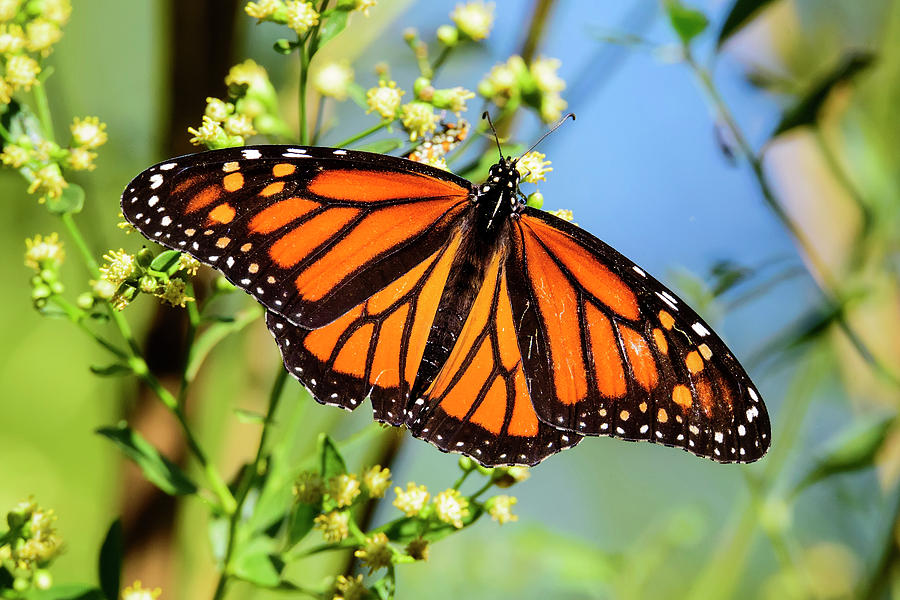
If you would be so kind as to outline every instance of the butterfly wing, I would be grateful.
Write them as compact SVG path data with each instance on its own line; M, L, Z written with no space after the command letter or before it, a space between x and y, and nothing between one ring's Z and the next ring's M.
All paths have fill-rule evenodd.
M507 241L497 246L493 256L488 257L483 280L448 357L432 381L418 382L414 391L415 401L409 405L408 425L413 436L429 441L443 451L463 453L488 466L508 464L533 465L554 453L577 444L582 438L577 433L555 429L538 419L526 381L522 357L515 333L515 319L506 272Z
M407 401L424 355L426 342L434 322L439 302L461 241L462 232L457 228L441 247L412 269L400 275L388 285L328 325L312 330L295 325L281 315L271 311L267 312L267 325L278 343L286 368L309 389L320 403L340 406L352 410L366 397L370 396L376 420L395 425L404 423Z
M316 329L335 320L395 280L394 274L409 271L443 246L469 203L470 182L438 169L390 156L334 149L279 146L260 146L210 151L173 159L147 169L130 183L122 197L123 215L148 238L173 249L183 251L222 271L231 282L252 294L262 305L297 324Z
M747 374L722 341L700 317L669 290L615 250L579 228L546 212L528 208L513 222L512 247L507 264L513 311L518 315L517 332L525 373L539 419L555 427L585 435L607 435L632 440L646 440L673 446L721 462L752 462L765 454L769 444L770 426L766 408Z

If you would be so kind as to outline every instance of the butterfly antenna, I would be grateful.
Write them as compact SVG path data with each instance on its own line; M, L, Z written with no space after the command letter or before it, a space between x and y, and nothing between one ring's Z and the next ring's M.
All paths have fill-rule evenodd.
M482 116L482 118L487 120L489 124L491 130L494 135L501 161L504 159L503 154L498 135L494 126L491 119L489 112L485 111Z
M576 117L574 113L569 113L564 116L548 131L539 138L522 156L529 153L533 150L547 137L558 129L566 120L570 118L574 121ZM518 159L516 161L512 161L515 163Z

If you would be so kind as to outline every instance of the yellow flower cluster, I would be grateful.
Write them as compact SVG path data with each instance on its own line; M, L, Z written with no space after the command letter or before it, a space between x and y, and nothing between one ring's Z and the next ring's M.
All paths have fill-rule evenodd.
M45 0L40 3L27 3L20 0L0 0L0 62L3 72L0 82L0 103L7 104L11 101L12 95L19 90L28 91L38 82L38 77L42 69L40 61L52 52L52 48L62 37L62 27L68 21L71 11L70 0Z
M513 55L506 62L494 66L478 85L478 93L500 107L514 108L523 103L537 111L541 119L546 123L551 123L559 119L567 104L560 94L566 87L564 80L558 76L557 72L561 65L560 60L553 58L539 57L527 65L520 56Z

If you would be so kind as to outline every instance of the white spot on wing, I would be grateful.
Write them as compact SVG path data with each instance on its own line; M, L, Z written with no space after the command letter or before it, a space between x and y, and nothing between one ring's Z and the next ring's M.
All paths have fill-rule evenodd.
M170 170L176 166L176 163L168 163L160 166L160 170Z
M710 332L701 322L696 322L692 325L692 329L699 335L703 337L708 336Z
M242 154L245 159L257 159L261 157L261 152L256 149L242 149Z

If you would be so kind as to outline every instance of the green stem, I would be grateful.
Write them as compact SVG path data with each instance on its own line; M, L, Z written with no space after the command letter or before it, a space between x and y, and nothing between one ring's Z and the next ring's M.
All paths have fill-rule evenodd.
M221 599L224 595L228 580L230 576L230 565L235 549L238 527L240 523L242 510L254 482L263 469L263 460L267 440L287 379L288 373L280 363L279 368L271 390L269 396L268 406L257 449L253 463L245 470L237 491L235 508L230 517L227 543L225 555L223 561L223 568L213 598L217 600Z
M485 484L474 493L470 497L473 501L488 490L494 485L494 481L491 477Z
M188 328L186 335L185 346L190 349L193 348L200 319L199 309L196 301L192 302L187 302L188 322ZM190 360L186 360L182 372L178 395L178 403L179 407L184 407L190 382L188 378L188 369L190 365ZM195 292L192 280L188 279L185 285L185 293L189 296L195 298Z
M309 145L309 136L307 128L307 117L306 94L308 75L308 70L310 58L308 51L307 45L301 42L300 47L300 52L301 68L299 82L299 123L300 143L303 145Z
M376 125L373 126L335 145L335 147L342 148L368 136L388 126L388 125L394 121L385 120Z
M41 123L45 139L48 141L55 141L54 131L51 112L43 81L39 80L33 85L33 93L37 114Z

